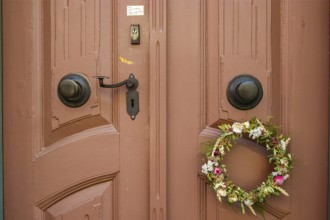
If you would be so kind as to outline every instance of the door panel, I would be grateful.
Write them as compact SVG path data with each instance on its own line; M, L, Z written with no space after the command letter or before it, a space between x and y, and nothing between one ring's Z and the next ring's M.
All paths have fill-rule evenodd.
M50 1L42 1L41 10L44 21L41 28L42 34L40 36L44 43L43 49L44 67L44 74L42 79L44 94L44 114L52 120L44 120L45 136L45 142L49 145L60 139L78 132L105 124L112 124L119 114L113 115L113 109L117 107L116 100L112 100L112 91L108 91L100 90L97 81L94 77L97 75L104 75L114 79L116 74L113 70L115 69L112 63L115 48L112 43L115 39L115 35L117 32L113 27L115 23L114 18L115 9L112 2L104 1L82 1L78 0L68 1ZM78 108L69 108L62 103L57 97L57 87L61 78L70 73L78 73L85 77L89 82L92 92L88 102Z
M100 47L100 36L107 38L110 42L112 37L110 24L112 23L111 13L104 11L106 7L111 12L111 3L100 9L100 0L92 1L69 0L71 1L48 1L49 4L46 3L44 16L48 22L44 22L45 30L51 33L46 36L50 36L50 40L46 38L46 42L50 45L50 50L46 51L45 58L50 60L50 67L45 67L51 71L51 97L55 97L51 101L52 112L51 117L52 119L51 124L53 129L59 128L62 125L81 118L100 114L100 94L93 93L88 103L79 108L69 109L65 106L56 98L57 94L57 87L58 83L63 76L71 72L76 72L81 73L88 78L91 83L91 90L96 92L96 84L92 77L101 72L111 72L111 65L101 69L98 64L101 58L109 57L112 50L108 47ZM109 18L104 18L102 24L100 21L100 15L106 14ZM103 12L99 11L103 9Z
M73 194L68 195L45 210L45 220L69 219L67 220L74 219L115 219L113 210L115 201L113 201L115 197L115 185L114 181L106 182L94 185L79 191Z
M267 119L270 113L271 96L270 98L271 88L268 86L271 79L271 61L270 57L271 53L271 28L270 24L271 18L271 1L267 0L256 1L252 0L240 1L224 1L210 2L207 5L207 11L213 8L219 9L213 11L215 14L207 13L208 17L205 24L210 31L210 35L218 36L217 38L213 37L209 42L210 47L217 46L218 50L214 50L207 54L210 57L219 57L219 64L213 63L209 64L214 68L214 72L219 72L218 79L219 84L216 91L208 90L209 93L219 92L220 96L219 105L221 109L220 118L227 119L239 120L248 118L258 114L258 118ZM257 78L261 82L263 89L263 98L258 107L244 112L238 111L227 101L226 92L227 86L234 76L241 74L247 74L252 75ZM210 103L215 102L211 99ZM217 106L209 106L213 108ZM211 41L214 39L218 41Z

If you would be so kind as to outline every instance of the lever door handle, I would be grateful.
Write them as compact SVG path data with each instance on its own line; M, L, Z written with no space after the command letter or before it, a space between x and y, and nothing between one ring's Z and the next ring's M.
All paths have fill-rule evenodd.
M117 88L125 85L128 90L126 94L126 98L127 112L130 116L132 120L134 120L139 111L139 94L137 90L139 83L137 79L135 78L134 74L131 73L127 79L121 82L113 84L104 84L104 79L109 77L101 76L96 76L96 77L99 81L99 83L100 87L105 88Z

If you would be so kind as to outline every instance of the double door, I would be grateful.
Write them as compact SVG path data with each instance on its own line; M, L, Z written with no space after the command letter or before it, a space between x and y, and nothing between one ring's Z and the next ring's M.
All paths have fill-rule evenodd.
M243 121L255 116L265 121L271 115L284 132L292 137L290 149L295 159L291 180L284 186L291 196L268 199L265 219L325 219L327 211L327 192L328 70L328 2L324 0L308 1L232 0L209 1L205 0L26 0L3 0L4 80L4 162L5 218L10 220L23 219L69 220L106 219L168 220L260 219L250 214L243 215L234 207L218 202L201 171L202 160L200 154L201 143L214 137L213 127L220 119ZM235 182L245 187L250 187L260 183L260 177L267 175L267 161L261 151L243 145L228 157ZM261 101L250 110L242 110L232 106L225 91L232 78L244 74L252 75L260 81L264 92ZM104 83L111 84L127 80L132 73L139 82L137 89L138 95L133 101L126 96L130 89L126 87L112 88L101 88L97 77L106 76ZM69 102L76 101L75 95L82 93L80 83L73 80L61 81L70 74L75 74L86 81L91 94L81 103L70 106L58 97L61 91ZM133 119L127 108L139 109Z

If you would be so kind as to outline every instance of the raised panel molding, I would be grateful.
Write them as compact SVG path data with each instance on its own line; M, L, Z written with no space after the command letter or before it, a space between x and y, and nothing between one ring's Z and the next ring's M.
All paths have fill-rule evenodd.
M117 139L119 134L117 130L111 125L103 125L105 126L101 126L94 128L89 129L74 135L69 136L46 147L42 148L35 158L36 160L41 157L61 148L62 148L70 144L81 141L85 141L89 138L96 137L94 136L108 135L115 136ZM114 146L112 147L116 147L118 146Z
M44 199L36 203L34 211L35 220L68 220L75 219L79 220L100 219L112 219L114 220L118 218L118 213L117 209L118 203L117 194L118 184L116 179L117 173L112 174L102 175L78 183Z
M33 138L33 151L35 156L44 148L63 138L76 134L85 130L109 124L113 124L118 131L118 99L114 91L100 89L94 75L105 75L114 81L118 79L116 68L116 33L116 15L115 8L116 1L99 0L95 1L85 0L45 0L35 0L34 7L34 41L33 60L34 64L33 79L33 107L34 113L33 124L35 131ZM90 99L85 105L74 109L64 106L57 96L57 86L60 79L69 72L80 72L88 79L92 91Z
M266 120L271 113L271 90L270 86L271 72L271 31L270 27L271 23L271 2L268 0L240 0L226 1L219 1L219 27L219 55L220 93L220 118L236 120L243 120L255 115ZM240 111L231 106L227 99L226 94L227 85L236 75L249 74L258 78L262 85L264 94L261 102L255 108L248 111Z
M205 119L207 125L220 118L231 120L243 120L255 115L266 120L271 113L272 107L272 98L271 75L272 71L271 52L271 2L268 0L264 1L256 0L209 1L205 2L201 0L201 18L200 22L201 54L201 106L205 104L204 108L201 107L201 113ZM263 86L264 95L262 100L256 108L246 111L240 111L231 106L226 97L226 91L228 83L236 76L243 74L249 74L254 76L260 80Z
M77 119L91 115L95 115L100 113L99 105L97 97L95 93L97 85L92 77L98 72L98 67L100 51L100 36L101 32L100 13L100 0L91 1L81 0L51 0L50 8L51 42L51 54L52 96L52 128L55 129L64 124ZM72 109L65 106L61 103L57 97L57 86L62 77L71 72L77 72L83 74L89 81L92 92L90 99L85 105L77 109Z

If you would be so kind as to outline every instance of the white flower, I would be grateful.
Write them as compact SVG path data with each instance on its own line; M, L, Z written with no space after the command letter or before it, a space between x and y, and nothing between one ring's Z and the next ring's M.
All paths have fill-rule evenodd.
M227 194L225 189L221 189L217 190L217 196L219 197L220 196L225 197Z
M284 175L284 180L288 179L289 178L289 174L285 174L287 175Z
M249 121L247 121L243 123L243 125L247 130L250 126L250 125Z
M226 184L225 186L224 182L219 182L215 184L213 188L214 188L216 191L219 187L226 188Z
M254 203L249 199L248 199L244 201L244 204L247 206L252 206Z
M213 171L214 167L214 162L213 162L209 160L208 161L208 162L203 165L202 168L202 173L207 174L211 171Z
M207 164L207 170L209 171L213 171L213 168L214 162L213 162L209 160Z
M217 193L217 197L220 202L222 202L221 196L218 194Z
M208 168L206 162L202 167L202 173L207 174L208 174Z
M244 126L243 128L243 124L236 122L235 123L234 122L232 126L233 132L241 134L239 133L242 133Z
M238 200L237 196L232 196L228 198L228 201L231 203L239 201Z
M249 137L252 137L252 139L255 139L261 136L262 135L262 131L265 129L262 127L258 127L254 129L249 132Z
M280 143L282 150L285 151L287 146L287 143L283 140L281 140Z
M279 173L277 172L272 172L272 175L275 176L279 175Z
M283 151L285 151L287 146L290 141L290 138L287 138L285 141L283 140L280 141L281 149L282 147Z

